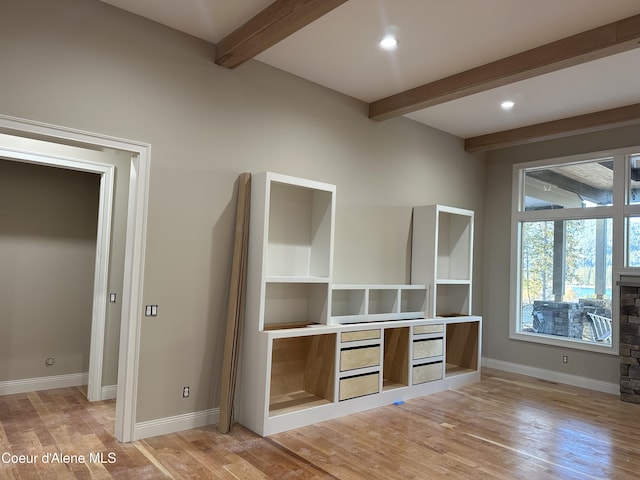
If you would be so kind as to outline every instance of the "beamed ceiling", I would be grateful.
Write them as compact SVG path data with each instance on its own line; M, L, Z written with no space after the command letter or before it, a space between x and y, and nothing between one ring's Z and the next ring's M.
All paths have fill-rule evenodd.
M640 123L640 0L298 0L182 0L178 2L159 2L155 0L102 0L113 5L213 43L212 61L224 68L241 68L245 62L255 59L368 103L370 120L382 122L402 115L464 139L467 151L481 151ZM399 47L394 52L382 51L376 43L388 31L396 33ZM501 111L501 101L513 100L516 106L509 112Z

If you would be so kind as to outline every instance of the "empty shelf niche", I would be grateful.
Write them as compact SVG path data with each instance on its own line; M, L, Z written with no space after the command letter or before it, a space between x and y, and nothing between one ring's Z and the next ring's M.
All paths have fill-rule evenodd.
M418 314L416 318L422 317L427 309L427 291L425 287L417 288L412 288L404 287L401 291L401 313L410 313L414 312Z
M267 283L266 288L264 315L264 329L290 328L316 324L326 324L328 315L328 297L329 285L325 283L277 283Z
M448 377L465 373L476 372L478 368L479 328L479 322L462 322L458 323L449 323L446 327L446 376Z
M383 390L389 390L409 385L409 353L410 331L410 327L399 327L397 328L388 328L384 330L384 351L383 374Z
M444 211L440 211L438 222L437 257L437 279L447 279L470 280L471 259L472 245L472 217L468 215L463 215Z
M330 277L331 259L333 192L314 189L296 185L275 182L271 183L270 192L267 263L266 272L267 276Z
M336 334L323 334L273 339L271 369L269 415L274 416L330 403L334 401L334 382L336 342Z
M398 289L382 289L370 288L369 291L368 314L372 315L394 313L398 313Z
M471 311L470 307L471 303L471 285L468 283L464 284L438 284L436 287L436 316L443 317L448 317L464 315L470 315Z
M336 289L335 287L332 291L332 301L331 316L334 317L360 316L365 314L366 298L366 290L362 288L342 288Z

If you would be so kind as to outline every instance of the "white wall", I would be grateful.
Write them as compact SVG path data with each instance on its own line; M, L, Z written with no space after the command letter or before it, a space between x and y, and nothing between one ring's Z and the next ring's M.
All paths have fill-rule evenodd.
M217 407L235 212L234 184L240 172L272 171L337 184L337 217L334 273L336 282L408 282L411 206L436 202L477 210L477 247L481 252L485 164L483 156L464 153L462 140L402 118L380 123L369 121L365 104L253 61L231 71L213 64L213 46L93 0L5 0L0 18L0 46L0 63L3 67L0 113L152 144L148 222L144 283L144 304L159 304L159 317L142 319L137 422ZM482 279L482 258L477 255L476 279ZM183 400L181 392L184 385L191 385L191 397ZM481 291L478 280L476 311L481 314Z

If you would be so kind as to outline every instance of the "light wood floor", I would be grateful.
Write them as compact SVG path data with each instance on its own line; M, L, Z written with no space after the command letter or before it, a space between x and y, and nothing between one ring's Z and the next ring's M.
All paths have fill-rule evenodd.
M486 369L481 382L453 391L427 396L264 438L259 437L236 424L228 435L219 434L214 427L201 428L120 445L112 436L114 401L89 404L80 389L74 388L0 397L0 479L260 479L505 479L543 480L548 479L640 479L640 406L622 402L615 396ZM44 463L45 455L54 453L78 456L67 463ZM15 464L19 459L11 455L38 455L33 464ZM97 462L88 455L102 452L104 464Z

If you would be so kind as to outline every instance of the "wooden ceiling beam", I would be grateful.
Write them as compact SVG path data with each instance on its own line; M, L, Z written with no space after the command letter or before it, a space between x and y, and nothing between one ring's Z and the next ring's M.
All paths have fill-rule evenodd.
M348 0L276 0L262 11L220 41L216 45L215 63L233 69L254 57L300 29L347 1Z
M420 86L373 102L369 106L369 118L379 121L402 115L463 97L540 75L636 48L640 46L640 15L636 15L529 50Z
M470 152L475 152L492 150L500 148L531 143L539 141L598 131L627 125L640 124L640 104L631 105L567 118L475 137L467 138L465 142L465 151Z

